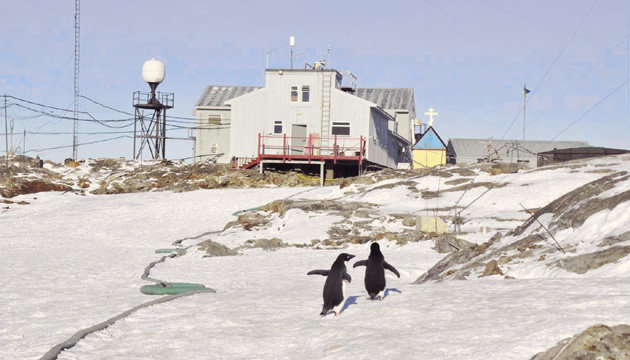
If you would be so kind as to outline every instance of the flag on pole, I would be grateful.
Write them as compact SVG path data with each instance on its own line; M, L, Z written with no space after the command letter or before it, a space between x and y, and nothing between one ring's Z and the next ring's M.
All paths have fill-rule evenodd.
M526 85L524 85L523 90L523 95L526 96L531 92L530 90L526 88Z

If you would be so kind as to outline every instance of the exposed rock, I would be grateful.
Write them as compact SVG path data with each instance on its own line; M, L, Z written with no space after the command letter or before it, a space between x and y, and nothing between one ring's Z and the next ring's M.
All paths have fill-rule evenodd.
M264 250L276 250L280 248L288 247L290 245L277 238L273 238L271 239L251 239L246 241L245 243L247 247L257 248L261 248Z
M424 274L419 277L413 284L419 284L433 280L439 280L443 278L442 273L448 269L468 262L474 258L482 254L492 245L501 239L501 233L497 232L490 240L480 245L475 244L469 247L464 248L460 251L454 252L448 255L432 267ZM446 276L452 276L455 272L454 270L453 272L444 274Z
M416 220L415 216L408 216L403 219L402 224L403 226L414 227L416 226Z
M605 191L615 187L617 183L628 180L629 177L626 171L621 171L601 178L579 187L555 200L538 210L533 217L517 228L512 233L517 236L522 233L540 217L544 214L550 213L554 214L551 222L547 228L557 231L582 225L585 220L593 214L605 209L611 209L620 203L625 201L630 200L630 190L607 198L600 198L597 196Z
M8 187L0 190L0 194L2 197L9 198L19 195L41 192L56 191L68 191L72 189L69 186L38 179L34 180L16 179Z
M439 192L433 191L422 191L422 199L429 199L434 198L439 196L439 193L444 193L451 192L464 191L480 187L485 187L489 189L500 188L504 187L509 183L505 182L501 183L482 182L470 183L464 185L456 186L446 189L442 190L438 193Z
M249 212L238 216L237 222L242 225L245 230L250 230L255 227L260 226L266 225L269 221L269 219L262 215L258 213L254 212Z
M483 273L482 272L482 277L494 275L503 275L503 273L499 267L496 260L490 260L492 261L488 262Z
M356 244L364 244L372 240L373 239L369 236L365 236L351 235L348 240L349 243Z
M583 274L590 270L598 268L606 264L614 262L630 254L630 246L615 246L607 249L595 252L561 259L550 264L578 274Z
M346 239L348 235L351 231L351 229L347 229L339 226L332 226L327 232L330 238L330 240L341 240Z
M262 207L262 210L272 212L278 213L281 217L287 212L291 205L287 205L293 203L286 200L276 200L269 203Z
M539 353L529 360L597 360L602 359L613 360L630 359L630 326L626 325L621 325L610 327L603 325L596 325L590 327L574 337L563 340L549 350Z
M457 174L461 176L468 177L473 177L477 175L477 173L476 172L472 170L467 168L462 168L456 167L452 169L447 170L449 171L448 172Z
M227 247L221 244L208 239L198 244L198 249L207 253L206 257L231 256L238 255L238 252Z
M435 243L434 248L438 253L449 253L462 250L461 249L475 245L474 244L462 239L458 239L452 235L444 234L439 236L435 239Z
M617 235L608 237L603 240L597 245L600 247L605 247L617 244L622 242L629 241L630 241L630 231Z
M470 182L472 180L465 178L458 178L460 179L455 179L446 181L445 184L446 185L450 185L454 186L463 184L464 183Z
M492 166L487 170L490 174L495 175L501 174L516 173L520 170L529 168L525 165L516 163L492 163Z

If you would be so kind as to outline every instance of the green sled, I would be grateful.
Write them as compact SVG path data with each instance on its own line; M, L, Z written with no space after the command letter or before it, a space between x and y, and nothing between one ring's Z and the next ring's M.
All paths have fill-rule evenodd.
M174 295L188 292L198 290L205 289L205 286L202 284L186 283L165 283L166 287L159 284L153 285L145 285L140 288L140 290L143 294L152 295Z

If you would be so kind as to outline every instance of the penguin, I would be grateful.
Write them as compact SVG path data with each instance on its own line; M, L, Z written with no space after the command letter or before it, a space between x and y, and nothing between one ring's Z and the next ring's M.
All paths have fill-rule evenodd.
M322 275L327 277L324 285L323 294L323 307L320 315L325 316L330 310L334 311L336 316L339 316L341 308L343 307L343 301L345 297L346 283L351 283L351 277L346 271L345 263L356 256L342 252L337 258L329 270L313 270L308 272L307 275Z
M360 266L366 266L365 278L364 279L365 287L371 300L376 298L382 301L386 284L384 270L386 269L394 273L400 279L400 274L393 266L386 262L382 253L381 253L379 244L375 242L370 247L371 251L367 260L361 260L354 263L353 268Z

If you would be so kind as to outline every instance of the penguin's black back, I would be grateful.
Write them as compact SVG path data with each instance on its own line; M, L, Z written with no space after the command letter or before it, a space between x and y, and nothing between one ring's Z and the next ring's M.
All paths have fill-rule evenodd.
M380 250L378 243L373 243L371 246L371 251L367 261L364 283L367 291L372 298L385 289L386 283L384 271L384 257Z

